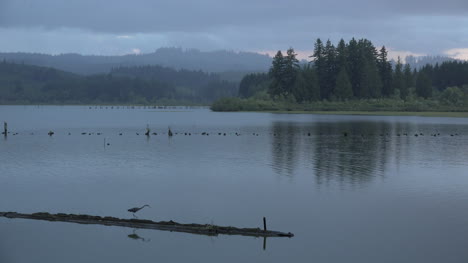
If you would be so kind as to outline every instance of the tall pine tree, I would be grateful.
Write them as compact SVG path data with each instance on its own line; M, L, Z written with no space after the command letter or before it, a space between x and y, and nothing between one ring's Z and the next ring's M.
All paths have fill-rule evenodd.
M283 94L285 91L285 85L283 77L285 73L285 59L281 51L278 51L274 58L273 59L272 66L270 69L269 73L272 79L272 82L269 87L269 91L270 95L274 97Z
M397 63L395 66L395 70L393 76L393 90L398 90L401 97L402 90L406 90L403 72L403 65L402 65L400 57L398 57Z

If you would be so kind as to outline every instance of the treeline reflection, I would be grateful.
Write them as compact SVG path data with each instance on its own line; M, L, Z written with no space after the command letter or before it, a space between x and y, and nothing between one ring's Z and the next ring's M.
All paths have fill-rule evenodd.
M272 141L272 167L277 174L284 176L293 177L298 174L304 173L313 175L317 184L332 183L357 184L364 184L385 175L384 171L388 168L389 164L399 166L402 161L406 161L416 154L425 154L426 148L432 144L425 142L430 140L430 136L416 138L413 134L417 131L426 132L434 127L420 126L408 123L365 121L351 121L347 122L330 122L312 123L306 126L302 123L286 122L274 122L271 127Z

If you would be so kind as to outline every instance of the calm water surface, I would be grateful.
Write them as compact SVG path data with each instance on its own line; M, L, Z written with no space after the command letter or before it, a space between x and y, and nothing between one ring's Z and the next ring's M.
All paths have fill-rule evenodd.
M36 106L0 106L0 121L7 121L11 132L18 132L0 140L0 211L81 213L129 218L128 208L144 204L152 205L138 213L139 217L155 220L171 220L188 223L209 223L242 227L260 227L264 215L270 229L295 233L295 238L269 238L264 251L262 238L228 236L210 237L187 234L102 226L92 226L13 219L0 219L0 262L298 262L468 262L468 120L455 118L301 115L259 113L213 113L206 109L153 110L145 109ZM157 136L143 137L147 123ZM169 125L177 134L170 140L165 133ZM48 130L54 130L55 136L47 136ZM132 239L134 232L142 239ZM440 132L436 138L429 135ZM81 135L82 131L94 135ZM109 145L104 148L104 138Z

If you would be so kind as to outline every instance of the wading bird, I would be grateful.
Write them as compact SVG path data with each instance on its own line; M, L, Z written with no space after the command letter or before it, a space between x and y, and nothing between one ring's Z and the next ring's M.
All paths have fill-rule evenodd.
M137 212L147 206L147 207L151 207L149 205L145 205L141 207L136 207L128 209L129 212L133 213L133 216L136 217L135 214Z

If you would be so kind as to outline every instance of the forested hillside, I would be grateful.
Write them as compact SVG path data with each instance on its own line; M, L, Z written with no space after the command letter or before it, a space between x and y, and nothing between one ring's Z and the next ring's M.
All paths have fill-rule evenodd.
M135 55L111 56L98 56L71 54L52 55L24 53L0 53L0 60L5 60L9 62L29 64L32 65L50 67L78 74L86 74L84 75L107 73L113 68L124 66L128 67L148 65L159 65L176 69L201 70L207 72L215 72L219 73L224 72L228 75L232 76L239 72L243 73L250 72L266 72L271 62L271 57L251 52L213 51L205 52L194 49L185 50L180 48L161 48L152 53Z
M275 56L268 74L255 74L247 75L241 82L239 90L239 98L252 98L263 101L272 101L263 105L269 107L276 102L286 102L290 105L297 104L313 104L317 102L344 102L360 100L374 101L379 100L386 100L382 107L392 107L392 105L417 103L427 105L428 101L436 104L440 103L449 106L459 106L468 104L468 62L456 61L449 61L434 65L428 64L420 69L411 68L410 64L403 64L399 58L394 67L388 58L388 53L385 47L378 49L367 39L357 40L353 39L347 43L343 39L335 46L329 40L324 44L319 38L315 44L310 65L300 66L295 51L291 47L285 55L279 50ZM229 110L224 104L234 105L242 101L223 101L215 104L214 109ZM249 101L250 105L255 104Z
M216 74L210 74L199 71L177 70L160 67L116 68L110 74L100 74L88 76L82 76L50 68L4 62L0 62L0 104L29 104L33 103L54 104L114 103L134 103L138 104L161 103L206 104L216 99L237 94L237 84L232 82L224 81Z

